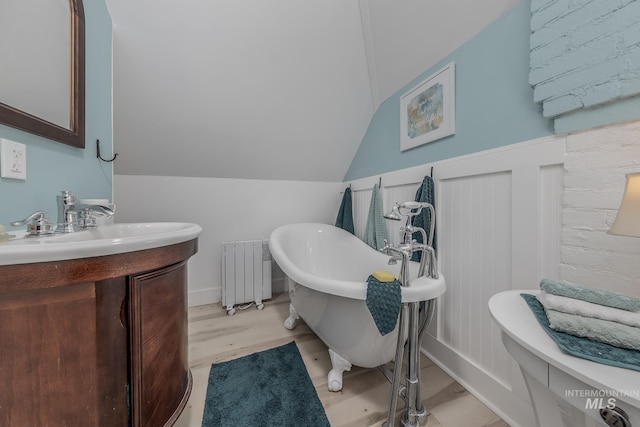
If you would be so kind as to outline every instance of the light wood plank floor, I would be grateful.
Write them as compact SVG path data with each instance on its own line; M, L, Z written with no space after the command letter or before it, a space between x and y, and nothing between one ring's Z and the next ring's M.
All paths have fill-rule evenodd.
M228 316L220 304L194 307L189 310L189 354L194 383L192 393L187 406L177 422L176 427L201 427L210 364L232 359L285 344L295 340L327 415L332 427L357 427L380 426L386 418L391 386L379 370L354 367L344 374L343 390L337 393L328 391L326 376L331 367L327 348L302 321L292 332L282 326L288 315L288 295L284 293L267 302L263 310L257 310L253 307L243 311L238 310L234 316ZM421 362L422 394L425 405L430 412L428 427L509 427L501 419L427 358L423 356ZM403 408L400 399L398 407Z

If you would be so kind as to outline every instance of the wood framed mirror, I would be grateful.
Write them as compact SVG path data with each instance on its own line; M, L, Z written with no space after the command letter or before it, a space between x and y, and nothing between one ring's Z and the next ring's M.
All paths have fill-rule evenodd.
M79 148L85 148L85 30L83 0L3 0L0 4L0 39L9 42L0 44L0 54L3 64L0 68L0 123Z

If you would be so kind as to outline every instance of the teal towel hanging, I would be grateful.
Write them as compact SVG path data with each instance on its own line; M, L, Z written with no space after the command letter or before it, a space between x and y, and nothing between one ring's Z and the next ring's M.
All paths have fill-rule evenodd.
M354 224L352 210L352 195L351 188L347 187L344 192L341 204L336 219L335 226L343 229L351 233L351 234L355 234L354 229Z
M373 188L368 216L363 239L368 245L377 250L383 249L385 244L384 242L387 238L386 225L385 223L382 202L380 199L378 184L374 184Z
M371 274L367 280L367 286L366 303L377 327L381 335L385 335L394 330L396 325L402 304L401 297L401 287L398 280L387 282L380 282Z
M421 185L416 192L415 201L430 203L435 209L434 192L434 184L433 179L429 176L425 176ZM427 239L429 239L429 235L431 224L431 211L428 209L422 209L421 213L412 218L412 226L423 228L427 234ZM412 254L411 260L418 262L421 260L422 251L417 251ZM437 248L437 243L435 227L432 245L435 252ZM415 233L413 237L415 238L418 243L423 243L421 233Z

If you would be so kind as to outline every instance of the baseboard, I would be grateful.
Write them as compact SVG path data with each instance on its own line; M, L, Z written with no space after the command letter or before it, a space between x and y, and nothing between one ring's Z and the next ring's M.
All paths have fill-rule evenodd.
M192 290L188 291L188 306L191 307L203 305L221 303L222 299L222 288L209 288L202 290ZM272 294L281 293L287 291L286 282L285 278L277 278L272 281Z
M272 279L272 293L274 294L281 293L287 291L288 291L288 289L286 285L286 277L282 278Z
M198 290L192 290L188 292L188 306L193 307L203 305L220 303L222 298L222 288L208 288L210 289Z
M529 403L524 401L491 376L468 360L462 357L432 336L425 333L421 351L437 365L512 427L532 427L536 426L533 410Z

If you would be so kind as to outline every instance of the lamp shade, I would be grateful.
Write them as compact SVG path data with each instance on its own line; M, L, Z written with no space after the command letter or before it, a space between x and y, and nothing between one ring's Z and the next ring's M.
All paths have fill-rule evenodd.
M626 185L622 201L615 220L608 234L627 236L640 237L640 173L626 174Z

